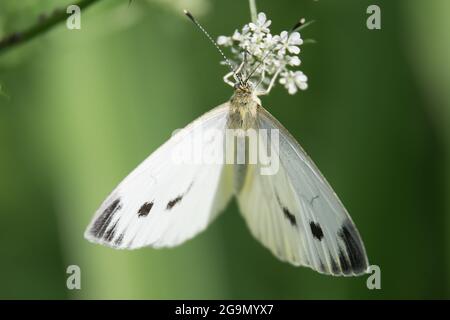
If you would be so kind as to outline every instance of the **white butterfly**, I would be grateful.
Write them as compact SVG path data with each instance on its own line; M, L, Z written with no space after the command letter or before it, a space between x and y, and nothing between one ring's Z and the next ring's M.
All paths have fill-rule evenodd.
M193 237L207 227L225 207L232 196L236 196L239 207L252 234L278 258L297 266L307 266L321 273L335 275L359 275L367 272L368 262L364 246L357 230L346 210L326 180L298 143L280 123L262 106L258 95L269 93L280 71L276 72L266 90L257 90L249 76L245 77L246 63L245 59L236 72L231 73L236 79L234 95L229 101L207 113L176 134L152 154L121 182L102 204L85 233L87 240L119 249L133 249L148 246L156 248L176 246ZM278 148L273 148L271 156L279 159L279 169L272 174L262 174L262 162L238 164L194 162L188 163L174 163L173 153L194 142L196 136L207 131L220 133L200 141L200 148L225 150L224 157L237 154L237 147L227 148L225 137L229 129L278 131ZM273 138L261 135L257 139L270 146ZM264 17L260 22L267 24ZM194 22L199 23L187 13Z

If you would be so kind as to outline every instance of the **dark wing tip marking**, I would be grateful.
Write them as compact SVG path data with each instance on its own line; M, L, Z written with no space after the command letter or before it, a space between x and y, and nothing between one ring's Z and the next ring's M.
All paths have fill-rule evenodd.
M91 235L97 238L104 238L106 240L114 236L115 223L109 230L108 227L115 213L121 209L120 198L115 199L102 213L95 221L93 225L90 230Z
M289 209L281 203L281 201L277 193L276 192L276 197L279 204L283 212L283 214L289 221L292 226L297 226L297 223L295 215L291 213Z
M115 245L120 246L123 240L124 236L123 232L122 234L119 235L119 238L118 236L114 243Z
M331 270L333 274L337 275L341 273L340 269L337 263L334 259L332 255L331 254L330 252L329 254L331 265Z
M115 235L115 231L117 224L118 221L116 221L105 233L103 239L109 242L112 241Z
M178 196L172 200L170 200L167 204L166 209L168 210L172 209L175 205L181 201L183 197L184 196L180 195Z
M310 227L313 237L320 241L322 240L323 236L324 236L323 231L319 223L316 223L312 221L310 223Z
M319 261L320 270L322 273L326 273L327 271L327 270L322 260L320 258Z
M340 247L339 249L339 260L341 267L343 273L347 275L351 273L351 267L347 260L344 253Z
M343 223L342 227L338 234L338 235L343 241L345 245L352 271L356 273L360 273L364 272L367 268L367 260L365 254L364 248L357 231L351 221L347 220L347 221Z
M138 217L146 217L148 215L154 204L154 202L152 201L150 202L146 202L142 205L138 211Z

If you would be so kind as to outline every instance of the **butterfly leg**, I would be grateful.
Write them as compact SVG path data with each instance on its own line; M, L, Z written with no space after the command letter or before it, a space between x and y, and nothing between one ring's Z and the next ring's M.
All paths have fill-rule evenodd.
M235 71L232 71L225 75L223 79L225 83L233 87L236 84L229 80L229 79L232 75L237 83L238 81L239 83L240 79L238 75L241 71L246 61L244 60L238 67Z
M281 72L281 68L279 68L272 78L269 84L269 85L266 90L261 91L257 92L258 97L259 96L261 95L265 95L269 94L275 84L276 79L277 79L280 72Z
M246 55L244 55L244 57L243 61L239 66L234 72L233 75L236 81L240 81L240 73L242 70L242 69L246 62Z
M261 75L261 78L257 85L256 86L256 90L258 89L261 84L262 84L265 79L265 70L264 67Z
M232 72L230 72L223 77L224 82L232 87L234 87L234 84L231 80L230 82L230 77L234 75L235 74L232 70Z

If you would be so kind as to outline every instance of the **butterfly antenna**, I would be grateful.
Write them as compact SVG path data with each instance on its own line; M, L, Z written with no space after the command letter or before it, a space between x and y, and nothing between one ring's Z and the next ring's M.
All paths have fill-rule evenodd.
M292 27L291 32L299 31L309 26L315 22L315 20L311 20L307 22L305 18L302 18Z
M246 83L253 75L264 62L265 60L271 52L272 53L275 49L275 47L274 46L271 50L266 53L259 63L249 74L245 80Z
M230 61L218 45L213 39L210 35L194 17L189 11L185 10L184 9L184 14L202 31L213 44L222 56L227 64L234 73L234 69L233 66Z

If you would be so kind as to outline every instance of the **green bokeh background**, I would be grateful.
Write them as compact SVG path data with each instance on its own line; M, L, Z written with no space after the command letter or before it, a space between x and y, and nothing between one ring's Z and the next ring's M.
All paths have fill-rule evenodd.
M35 40L0 56L0 84L9 98L0 96L0 298L96 298L105 299L218 298L335 299L450 298L449 261L449 223L450 77L449 0L374 0L306 0L258 1L258 7L272 19L273 33L288 28L301 16L317 22L302 32L303 38L314 38L318 43L305 45L302 54L302 69L309 77L309 89L292 97L278 85L270 96L263 98L263 105L279 119L302 144L331 183L351 214L364 240L370 262L381 267L381 290L367 290L365 278L334 278L279 262L250 235L234 203L203 233L179 247L166 250L117 251L88 243L83 238L84 230L98 206L121 179L179 128L230 97L233 92L220 80L227 69L219 64L220 57L215 50L182 14L182 7L190 8L213 35L229 34L250 20L247 1L203 0L178 1L162 0L135 0L130 7L125 0L103 1L82 13L82 30L70 31L62 24ZM60 5L62 1L2 0L0 4L0 35L33 24L38 14ZM66 267L72 264L80 265L82 273L82 290L69 292L66 287ZM382 29L373 31L366 29L366 9L371 4L379 4L382 12Z

